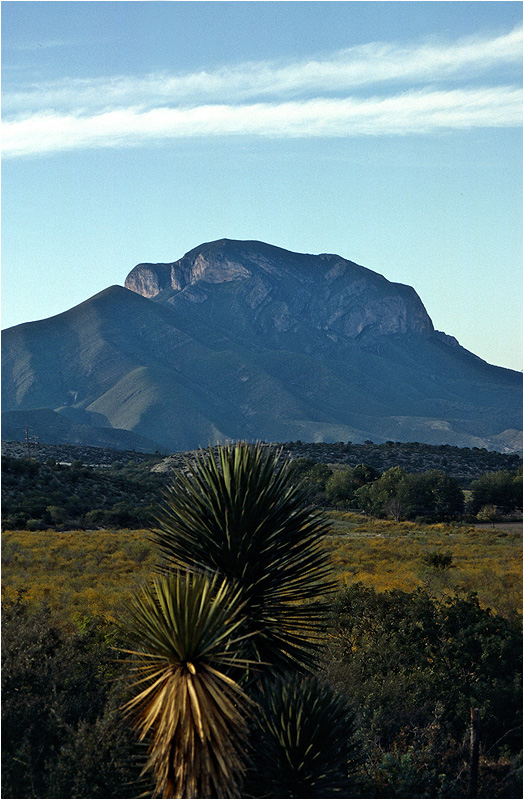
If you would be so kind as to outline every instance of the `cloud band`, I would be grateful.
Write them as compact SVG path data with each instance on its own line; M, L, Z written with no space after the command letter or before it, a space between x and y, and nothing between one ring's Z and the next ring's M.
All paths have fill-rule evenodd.
M204 105L193 108L124 108L91 115L45 113L3 123L3 155L9 157L54 152L89 147L134 146L149 141L195 137L208 137L230 135L246 135L272 137L326 137L412 134L480 127L503 127L520 125L522 117L522 91L511 86L470 90L438 91L414 91L390 97L319 99L282 103L262 103L242 105Z

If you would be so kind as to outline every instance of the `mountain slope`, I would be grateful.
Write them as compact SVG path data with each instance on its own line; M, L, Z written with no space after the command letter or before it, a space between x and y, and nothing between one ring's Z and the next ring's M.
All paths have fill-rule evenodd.
M27 430L31 432L31 439L37 433L39 445L60 443L70 445L83 445L147 453L163 450L162 446L155 442L131 431L93 425L76 421L60 413L45 408L2 412L2 440L10 442L24 442Z
M82 424L130 430L172 450L186 450L227 438L274 441L409 440L503 449L514 447L515 431L521 429L521 374L492 366L465 350L453 338L436 332L416 292L335 255L310 256L293 253L261 243L222 240L197 247L173 264L140 264L129 273L125 288L113 286L63 314L3 332L3 406L5 410L49 408Z

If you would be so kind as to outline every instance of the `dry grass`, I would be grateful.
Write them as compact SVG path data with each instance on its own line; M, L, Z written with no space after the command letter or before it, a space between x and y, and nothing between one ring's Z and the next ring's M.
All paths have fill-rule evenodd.
M522 607L522 536L518 532L502 529L482 529L470 526L440 524L424 525L409 522L371 521L357 514L333 513L334 534L329 541L337 576L343 585L360 582L379 591L383 591L395 588L410 592L422 586L438 597L456 591L476 591L482 604L501 614L519 613ZM451 568L444 570L427 566L423 558L432 553L451 553L453 558Z
M71 531L66 533L49 530L44 532L6 531L2 537L2 597L12 599L21 588L29 602L47 601L52 608L60 609L70 618L79 615L101 615L110 620L116 620L120 606L135 588L149 577L156 559L155 551L148 540L149 533L143 530L131 531Z
M502 614L519 613L522 606L522 537L516 531L442 524L432 525L369 520L357 514L333 512L333 534L325 538L325 545L332 558L335 573L342 587L358 581L379 591L397 588L408 592L424 585L433 595L440 596L460 590L477 592L481 603ZM69 618L97 614L114 621L131 592L151 575L156 559L154 547L148 542L149 532L142 530L49 532L6 531L3 535L2 552L2 594L11 599L21 588L30 602L45 601ZM452 568L444 570L427 567L422 558L431 552L452 553Z

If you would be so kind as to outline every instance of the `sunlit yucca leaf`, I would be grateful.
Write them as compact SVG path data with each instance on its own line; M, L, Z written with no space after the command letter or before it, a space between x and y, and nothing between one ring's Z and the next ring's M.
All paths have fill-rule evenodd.
M328 685L313 676L295 675L268 680L255 697L260 706L254 719L254 726L251 734L254 745L253 767L248 774L246 785L246 796L277 798L320 798L348 796L341 793L349 788L349 775L355 750L355 728L352 712L347 700Z
M176 573L157 577L129 602L129 619L121 625L131 649L123 651L129 655L130 675L136 694L123 708L131 718L141 740L147 737L150 742L145 772L152 771L155 779L155 796L187 798L191 797L226 798L238 796L239 783L245 770L246 744L246 720L250 701L240 688L224 671L233 666L245 666L247 662L236 653L242 650L243 637L239 634L242 618L242 605L238 590L232 590L223 579L202 574Z
M186 473L180 472L166 492L155 535L167 570L179 568L194 570L208 569L232 580L241 588L248 631L254 634L251 641L253 656L281 670L292 666L313 664L314 641L321 631L324 609L318 598L330 590L328 561L321 547L320 539L328 530L328 525L322 514L309 508L304 490L291 481L289 464L280 462L278 454L263 446L241 443L202 451Z

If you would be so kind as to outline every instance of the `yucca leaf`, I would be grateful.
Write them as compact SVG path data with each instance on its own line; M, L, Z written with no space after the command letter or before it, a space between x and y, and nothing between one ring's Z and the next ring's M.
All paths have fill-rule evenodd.
M296 674L266 681L255 696L258 704L258 713L254 716L251 735L256 747L253 751L253 765L247 776L246 794L253 797L286 798L309 798L348 797L342 792L350 787L350 763L355 751L353 714L347 699L313 676L304 677Z
M245 642L246 634L235 635L242 622L242 606L238 589L233 589L222 579L204 574L176 573L157 577L129 602L129 619L120 625L132 648L128 648L131 687L143 687L123 708L132 719L140 739L149 738L148 760L143 770L154 773L156 797L238 797L239 782L245 770L247 718L250 701L237 683L223 671L224 666L247 667L251 662L233 649Z
M322 536L330 529L323 516L307 507L307 500L301 487L291 484L289 465L280 461L279 454L261 446L241 443L200 452L185 474L177 472L173 484L167 489L154 534L167 571L180 568L215 572L240 586L247 632L251 635L252 654L280 670L295 665L314 665L315 640L322 635L324 609L318 599L334 588L329 579L329 564L320 544Z

